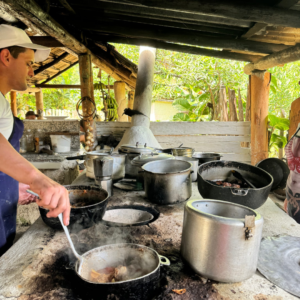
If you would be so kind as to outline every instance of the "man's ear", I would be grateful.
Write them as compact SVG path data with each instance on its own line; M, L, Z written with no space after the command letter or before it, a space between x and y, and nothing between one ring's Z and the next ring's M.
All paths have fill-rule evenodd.
M0 63L5 66L8 66L12 58L12 57L9 50L7 49L3 49L0 53Z

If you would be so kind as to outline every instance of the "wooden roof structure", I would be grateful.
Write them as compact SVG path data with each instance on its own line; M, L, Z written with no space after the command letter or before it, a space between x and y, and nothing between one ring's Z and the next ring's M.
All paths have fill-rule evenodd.
M45 45L52 46L60 44L63 48L53 48L49 59L41 65L37 66L36 75L33 83L46 82L76 62L76 57L83 53L91 53L93 63L117 80L125 81L128 88L134 88L137 74L137 66L120 54L109 43L124 43L134 45L147 45L157 48L188 53L249 62L245 67L245 73L249 74L300 59L300 46L296 45L300 42L300 0L251 0L247 1L227 0L87 0L0 0L0 16L4 19L14 18L14 21L20 21L28 26L33 40ZM48 69L47 64L51 65Z

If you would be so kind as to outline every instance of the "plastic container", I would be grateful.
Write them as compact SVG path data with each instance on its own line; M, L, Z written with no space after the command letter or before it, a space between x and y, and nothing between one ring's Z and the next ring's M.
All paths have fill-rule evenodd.
M70 152L71 144L71 136L65 135L50 135L51 140L52 148L55 152Z

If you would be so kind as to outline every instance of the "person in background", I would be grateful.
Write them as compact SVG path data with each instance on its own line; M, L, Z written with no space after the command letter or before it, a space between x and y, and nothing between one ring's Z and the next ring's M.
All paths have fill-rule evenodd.
M295 134L286 145L285 150L287 160L289 169L290 169L290 173L287 180L286 189L286 199L284 203L284 209L291 217L295 219L297 223L300 223L300 128L299 124L297 130Z
M33 111L28 111L25 115L26 120L36 120L37 116L38 117L37 113L36 115Z
M61 212L63 215L63 221L66 226L69 224L70 208L70 204L68 192L65 188L49 178L38 170L28 161L18 153L20 146L20 140L22 136L24 127L23 122L19 119L13 116L9 103L4 96L12 90L21 91L26 90L30 78L34 76L33 66L34 62L40 62L45 60L49 55L51 49L35 44L33 44L25 31L9 25L0 25L0 256L8 250L13 243L16 231L17 203L23 201L27 202L32 200L30 196L25 192L29 188L40 196L40 199L36 199L37 204L49 210L47 217L57 217ZM24 183L19 185L19 182Z

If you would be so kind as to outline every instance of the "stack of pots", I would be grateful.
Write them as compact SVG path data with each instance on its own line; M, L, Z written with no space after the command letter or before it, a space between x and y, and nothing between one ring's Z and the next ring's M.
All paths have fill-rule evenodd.
M125 177L127 178L136 179L138 174L138 168L137 168L131 164L131 161L136 157L140 155L143 155L150 154L155 151L155 149L151 147L147 147L147 144L142 145L137 142L136 145L129 144L125 144L121 146L118 150L119 154L126 154L125 165Z
M147 163L155 161L161 161L166 160L175 159L175 157L169 154L161 153L157 153L153 152L150 154L144 154L137 156L131 161L131 165L135 167L137 171L137 176L136 178L137 182L137 186L140 187L144 188L144 179L142 167L144 165Z

